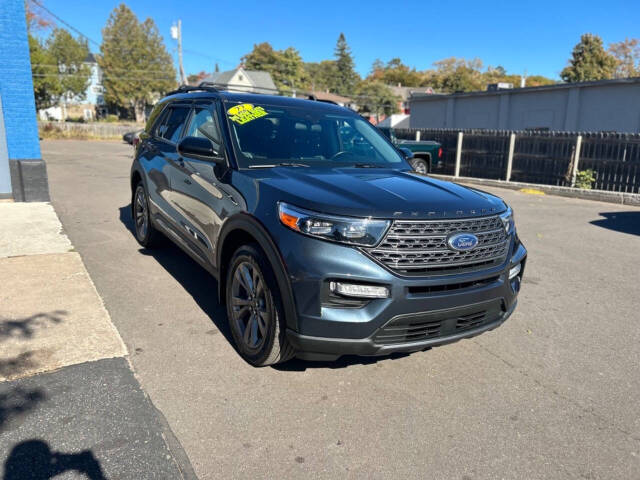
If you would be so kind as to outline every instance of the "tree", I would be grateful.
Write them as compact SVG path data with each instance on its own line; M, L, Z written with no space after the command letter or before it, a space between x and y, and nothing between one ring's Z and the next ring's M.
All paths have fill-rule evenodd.
M89 52L86 40L76 40L67 30L56 28L50 35L44 43L29 33L29 44L35 102L38 109L47 108L60 103L64 105L72 99L81 100L85 98L91 72L89 67L84 63Z
M266 71L270 73L275 84L279 90L288 90L306 88L308 85L308 75L303 61L298 51L294 47L289 47L284 50L275 50L268 41L258 44L254 44L253 50L242 57L242 61L245 67L250 70L255 70Z
M199 85L202 81L204 78L208 76L208 73L204 71L200 71L199 73L195 74L189 74L187 77L187 83L190 85Z
M356 102L359 108L360 113L368 113L375 114L377 119L380 114L390 115L399 111L398 105L400 98L394 94L388 86L379 81L364 80L358 83L356 90L357 96Z
M587 33L582 35L580 41L574 48L568 66L563 69L559 76L566 82L578 82L599 80L612 78L615 72L616 66L616 59L604 50L602 39L599 36Z
M310 84L311 91L329 91L333 89L335 85L336 69L336 63L332 60L324 60L318 63L312 62L305 63L305 68Z
M103 39L100 56L98 62L103 71L103 82L105 89L105 101L126 110L134 108L136 122L145 122L145 107L165 92L176 86L176 72L171 58L164 45L163 41L153 20L149 18L141 23L126 5L122 4L113 10L103 30Z
M372 71L368 78L375 81L380 81L388 85L419 86L422 78L421 74L417 72L415 68L411 68L403 63L400 58L393 58L385 65L378 59L372 64Z
M617 63L615 71L615 78L627 78L640 76L640 40L627 38L623 41L610 44L608 49L611 55L615 58Z
M60 88L60 99L65 104L74 98L81 100L85 98L91 72L90 68L84 63L89 54L89 50L86 39L81 39L77 40L65 29L56 28L52 33L46 43L49 56L53 60L59 76Z
M551 85L558 83L554 80L540 75L529 75L526 80L526 86L532 87L536 86Z
M55 61L51 56L45 46L35 37L29 34L28 38L30 53L35 102L38 110L47 108L55 105L62 92L60 82L58 76L55 72Z
M361 79L355 71L353 58L345 37L343 33L340 33L335 49L335 64L336 70L334 83L331 89L336 93L348 96L353 92L357 83Z
M48 16L39 5L30 0L25 0L25 9L27 25L27 30L30 32L36 30L49 28L53 23Z
M432 65L436 67L435 71L427 72L424 78L428 81L424 84L435 87L435 89L448 93L483 90L485 81L481 73L482 63L479 59L468 60L451 57L436 62Z

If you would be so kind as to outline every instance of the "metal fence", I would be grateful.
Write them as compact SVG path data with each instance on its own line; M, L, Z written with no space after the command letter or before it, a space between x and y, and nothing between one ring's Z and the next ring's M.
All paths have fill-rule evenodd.
M464 176L563 186L574 186L577 172L593 169L595 180L591 186L596 189L630 193L640 193L640 134L521 131L430 129L396 129L396 137L404 139L415 139L419 130L421 140L435 140L443 145L443 161L436 173L455 175L458 160L459 175ZM460 133L462 136L462 148L458 154L457 147Z

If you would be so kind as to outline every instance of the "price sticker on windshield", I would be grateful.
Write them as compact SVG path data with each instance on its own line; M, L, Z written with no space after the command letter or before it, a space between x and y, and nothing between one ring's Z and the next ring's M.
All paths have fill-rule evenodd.
M246 104L237 105L228 109L227 113L232 121L241 125L249 122L258 118L265 117L268 113L263 107L259 106L255 106L251 104L246 103Z

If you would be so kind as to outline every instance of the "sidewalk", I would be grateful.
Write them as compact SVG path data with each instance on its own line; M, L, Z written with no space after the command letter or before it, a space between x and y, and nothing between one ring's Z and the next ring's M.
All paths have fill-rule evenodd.
M74 252L51 205L44 203L22 203L0 202L0 469L5 480L52 477L66 471L65 478L117 478L126 479L163 478L194 478L189 463L165 422L141 389L128 363L126 347L112 323L78 253Z

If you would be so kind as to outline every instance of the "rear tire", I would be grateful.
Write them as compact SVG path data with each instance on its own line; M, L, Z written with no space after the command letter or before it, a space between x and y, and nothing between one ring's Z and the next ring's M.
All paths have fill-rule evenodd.
M152 248L158 245L160 240L160 234L155 228L152 223L149 208L148 196L145 190L143 183L139 182L137 185L132 197L132 214L134 222L134 227L136 239L140 245L146 248Z
M427 162L427 160L420 158L415 158L411 160L411 164L414 170L418 173L425 174L429 173L429 168Z
M280 293L272 268L259 246L254 244L240 246L233 255L227 273L225 294L229 326L238 351L245 360L255 366L265 366L283 362L293 358L295 351L286 338L284 316Z

